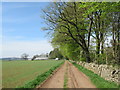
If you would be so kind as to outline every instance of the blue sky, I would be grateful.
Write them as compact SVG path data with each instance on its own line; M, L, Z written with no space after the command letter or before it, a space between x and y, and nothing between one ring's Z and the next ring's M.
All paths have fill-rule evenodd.
M41 30L41 28L46 26L43 19L40 17L44 15L42 11L45 7L49 5L49 2L14 2L3 2L2 5L2 38L3 42L2 45L3 49L2 56L5 57L21 57L19 56L23 53L27 53L31 56L30 57L36 54L46 53L52 50L53 49L50 43L48 43L49 40L47 36L46 38L46 32Z

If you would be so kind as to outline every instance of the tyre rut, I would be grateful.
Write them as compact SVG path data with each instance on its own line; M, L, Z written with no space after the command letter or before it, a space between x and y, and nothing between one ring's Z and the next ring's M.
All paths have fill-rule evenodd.
M68 88L96 88L95 85L93 85L89 79L85 74L81 72L72 64L68 61L64 61L66 62L58 69L57 70L52 76L41 85L40 85L36 88L63 88L64 86L64 78L65 72L67 72L67 76L68 80L67 85Z

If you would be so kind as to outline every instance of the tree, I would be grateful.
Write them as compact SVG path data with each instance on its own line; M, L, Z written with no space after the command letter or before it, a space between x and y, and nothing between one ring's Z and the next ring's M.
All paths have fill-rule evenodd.
M90 59L89 49L88 48L88 43L87 45L85 36L88 32L85 27L84 21L82 14L84 13L83 8L81 9L80 10L79 5L82 3L76 3L78 2L70 3L62 2L58 3L54 3L50 9L49 7L49 11L45 11L44 9L44 12L46 16L46 18L45 18L49 24L51 28L48 29L53 30L54 30L54 33L59 33L63 34L64 37L65 35L69 37L65 39L71 39L81 47L85 53L86 61L88 62L92 61Z
M108 50L106 49L110 48L104 44L107 40L108 37L109 39L112 35L113 41L112 39L113 44L112 44L111 48L113 48L115 60L117 60L117 62L120 62L120 28L119 22L120 20L120 15L119 10L120 2L75 2L55 2L49 7L43 10L45 16L44 18L48 26L47 28L44 28L44 30L49 30L51 34L51 42L53 46L59 48L59 49L64 56L65 57L70 58L74 60L79 60L79 58L84 57L86 57L86 62L91 62L91 55L93 55L92 58L92 60L94 55L94 59L97 60L102 61L100 57L102 56L107 57L109 57ZM76 56L76 58L72 58L74 57L75 54ZM111 42L107 43L110 44L110 43ZM102 59L105 60L105 58ZM91 42L94 41L96 42Z
M22 59L27 60L28 60L28 57L29 55L25 53L24 52L21 56Z
M40 56L38 55L34 55L31 60L33 61L34 60L38 57Z
M58 59L63 59L63 55L61 53L58 48L55 48L54 50L49 53L49 58L51 59L60 58Z
M118 63L120 64L120 12L115 12L111 13L112 15L111 19L110 17L111 21L111 24L112 28L111 33L112 31L112 43L113 53L113 57L117 62Z
M64 57L68 58L70 60L74 60L75 61L80 60L80 53L82 50L78 44L77 44L73 41L70 43L64 43L60 46L60 50Z
M119 56L117 53L115 55L115 52L117 52L119 53L120 50L119 51L118 51L117 46L120 49L119 46L117 43L119 42L118 37L119 39L119 31L120 33L119 27L120 25L118 24L119 20L119 15L120 17L119 12L120 14L119 9L120 2L87 2L89 3L84 3L83 6L80 7L88 7L90 8L87 8L86 12L86 16L87 15L92 17L92 28L91 26L92 30L91 35L96 41L96 55L98 59L100 54L104 54L104 44L106 40L104 39L109 38L111 37L109 33L111 33L113 38L113 41L114 45L112 46L113 48L114 55L113 53L113 55L117 58L119 58L120 54ZM111 32L111 27L113 27L113 29ZM119 59L116 60L119 61ZM116 43L116 45L114 44ZM115 49L116 47L116 51Z

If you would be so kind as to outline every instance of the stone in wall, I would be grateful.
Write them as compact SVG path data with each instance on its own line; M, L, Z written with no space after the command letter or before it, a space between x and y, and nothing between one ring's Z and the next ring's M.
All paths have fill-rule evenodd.
M105 65L98 65L94 63L89 63L81 62L82 61L78 62L77 63L86 68L90 70L104 78L106 80L112 81L116 83L119 83L120 85L120 76L119 78L120 74L120 70L117 68L111 66Z

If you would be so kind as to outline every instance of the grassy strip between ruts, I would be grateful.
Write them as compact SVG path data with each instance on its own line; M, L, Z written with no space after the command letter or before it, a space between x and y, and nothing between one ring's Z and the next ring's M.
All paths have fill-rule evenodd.
M66 71L64 77L64 90L67 90L65 89L69 87L67 85L68 81L68 65L67 63Z
M22 88L20 89L25 88L34 88L38 85L40 84L45 80L52 74L54 70L61 66L64 62L63 60L63 62L54 67L53 67L46 72L40 75L39 75L33 80L27 83L23 86L22 87L18 87L15 89L19 89Z
M99 76L93 72L75 63L71 63L78 68L78 69L89 77L92 82L97 88L102 88L99 90L104 89L107 90L108 87L108 89L112 88L110 89L115 88L119 88L119 87L116 83L108 81ZM105 88L106 88L107 89L105 89Z

